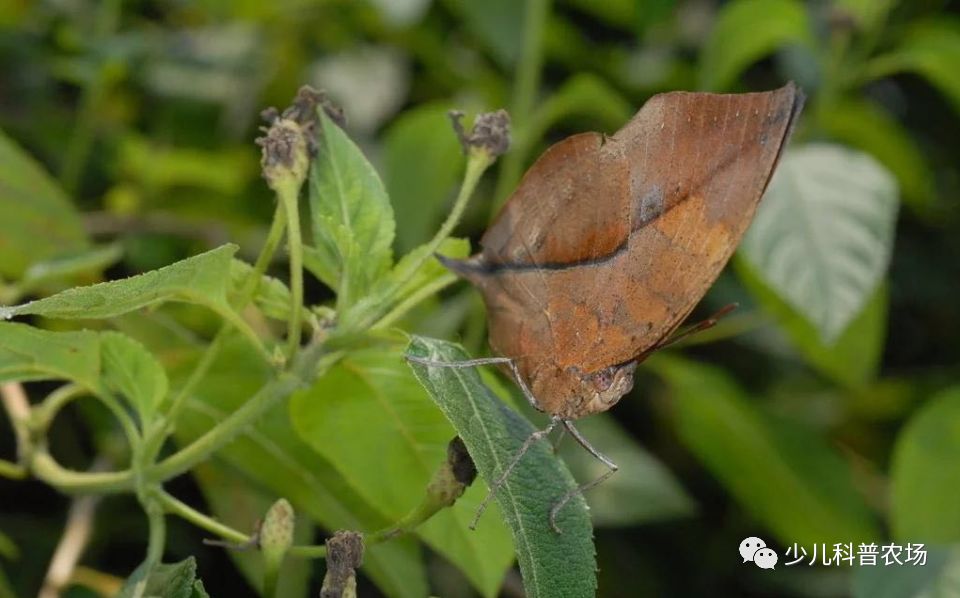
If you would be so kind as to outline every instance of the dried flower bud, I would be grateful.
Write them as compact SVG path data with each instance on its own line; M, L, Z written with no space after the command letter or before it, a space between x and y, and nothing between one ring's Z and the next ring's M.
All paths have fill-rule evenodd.
M323 582L320 594L321 598L356 598L356 585L355 570L361 566L364 552L364 542L361 534L353 531L339 531L326 541L327 553L326 560L327 572Z
M465 153L468 154L473 151L484 151L492 158L502 155L509 149L510 141L510 115L502 109L495 112L481 113L475 119L473 128L470 132L466 133L461 122L464 113L452 110L449 114L454 129Z
M476 477L477 473L476 468L461 439L457 436L448 443L447 459L436 471L427 488L427 501L440 508L452 506Z
M284 185L295 185L298 189L306 177L310 159L316 152L317 107L322 107L325 113L339 126L343 127L346 123L343 110L331 103L323 91L319 91L304 85L299 90L292 104L281 112L276 107L270 107L262 111L261 116L270 126L261 128L266 134L255 141L262 149L262 172L270 187L275 190Z

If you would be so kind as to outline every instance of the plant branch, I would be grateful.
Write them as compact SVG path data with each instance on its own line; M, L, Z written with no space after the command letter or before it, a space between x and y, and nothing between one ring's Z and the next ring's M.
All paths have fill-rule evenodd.
M64 493L103 493L101 494L128 492L134 488L134 472L128 469L115 472L82 473L66 469L54 460L50 454L43 450L39 450L31 457L29 471L38 479Z
M203 529L231 542L239 544L245 544L250 542L250 536L234 529L191 507L163 490L157 494L157 499L167 512L178 516Z
M298 196L301 182L296 183L291 180L291 184L279 186L277 190L278 197L286 218L289 259L291 300L291 313L288 322L287 354L288 359L292 358L300 347L303 313L303 259L302 236L298 203Z

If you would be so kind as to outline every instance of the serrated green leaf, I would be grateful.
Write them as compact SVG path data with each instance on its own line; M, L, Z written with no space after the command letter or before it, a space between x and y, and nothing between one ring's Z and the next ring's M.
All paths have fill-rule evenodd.
M230 267L233 255L237 249L236 245L228 244L218 248L153 271L128 278L89 286L70 289L49 297L13 307L0 307L0 319L23 315L39 315L54 318L110 318L141 308L167 301L187 302L205 306L223 315L230 312L227 296L230 280Z
M447 103L431 103L414 108L398 117L384 135L384 180L396 214L397 224L397 250L405 253L428 239L444 215L454 191L465 161L459 142L451 126L448 114L450 107Z
M72 380L89 389L98 389L101 369L100 348L100 336L93 331L55 332L39 329L21 323L0 322L0 381L26 381L60 379Z
M817 328L823 341L831 345L862 309L881 281L891 255L898 202L896 182L885 168L868 155L831 144L816 143L800 147L786 153L773 178L741 247L741 254L757 271L765 282Z
M925 546L926 556L924 565L911 564L886 566L860 566L854 568L851 585L853 598L950 598L960 595L960 547L949 548Z
M596 567L591 525L583 498L577 495L558 516L558 525L564 532L558 535L549 526L549 512L558 499L577 485L565 466L544 441L530 447L495 496L504 518L511 529L527 597L591 597L596 593ZM498 478L534 429L529 422L507 407L483 385L477 372L470 369L435 367L411 363L414 374L453 425L464 442L482 477L489 485ZM455 344L413 336L408 351L411 355L441 362L464 361L469 356Z
M0 131L0 212L3 216L0 220L0 277L18 280L31 264L67 254L86 250L90 246L79 215L61 189L37 162Z
M820 124L832 138L874 156L897 177L905 201L912 208L922 211L930 206L935 194L933 174L920 149L903 126L880 108L866 101L848 99L831 105L817 113Z
M751 403L740 388L721 370L660 353L644 362L669 382L673 396L679 437L700 461L757 520L769 528L782 544L811 544L855 541L862 542L876 541L880 536L874 518L854 486L849 467L835 451L814 433L792 422L765 414Z
M353 352L314 384L310 390L295 394L290 403L290 418L301 438L337 467L343 477L370 503L392 520L397 521L420 503L433 473L446 458L447 443L457 434L413 376L399 351L373 349ZM458 566L483 596L495 596L513 559L513 548L509 533L499 518L492 516L474 532L467 528L486 491L482 484L476 484L451 508L443 510L415 531L429 546Z
M825 343L816 328L768 286L764 282L752 265L744 259L737 259L735 263L740 279L767 314L773 317L777 325L788 337L807 363L846 388L862 388L875 378L883 352L889 304L888 290L884 284L875 291L864 307L832 343Z
M956 67L960 62L960 19L944 15L939 15L934 19L921 20L910 24L899 45L889 52L875 58L864 67L864 79L878 78L901 72L913 72L925 78L942 92L951 103L955 111L960 113L960 73Z
M105 332L100 334L102 362L102 383L107 389L117 392L126 398L140 415L142 423L150 420L166 395L168 388L168 381L165 371L153 355L138 342L118 332Z
M196 560L192 556L178 563L166 564L160 564L148 570L145 563L138 567L126 581L117 598L192 598L194 594L195 582L200 581L196 577ZM137 586L143 587L141 591Z
M284 282L268 275L262 275L252 302L268 317L280 320L288 320L291 303L290 290ZM229 302L235 306L239 294L253 270L252 266L241 260L235 259L231 262L230 274L231 278L231 285L229 293Z
M386 191L378 175L361 151L343 131L327 117L323 110L319 110L320 132L317 154L310 172L310 210L314 241L318 255L336 258L335 269L337 284L338 306L343 309L367 294L373 283L392 266L392 246L395 230L393 211Z
M343 529L373 531L393 523L373 508L347 484L330 464L301 440L291 425L286 409L276 407L232 442L218 451L217 458L229 466L251 485L275 497L282 496L290 501L298 513L303 513L328 531ZM190 396L175 429L175 439L181 447L198 438L239 407L270 378L270 368L245 344L234 338L227 341L219 357L211 367L209 373ZM392 597L417 598L427 595L426 574L417 543L411 539L400 538L369 548L364 557L364 571L385 594ZM170 374L175 386L185 380L200 355L196 354L189 359L180 358Z
M600 527L626 526L673 519L689 516L695 512L696 506L664 464L637 443L608 414L597 414L577 422L577 428L597 449L620 467L618 473L587 493L586 498L594 525ZM558 452L578 480L595 480L607 471L606 466L591 455L575 442L565 439Z
M776 51L789 45L814 46L811 27L806 9L803 3L797 0L735 0L724 5L720 11L713 28L701 51L699 81L700 89L716 91L730 89L743 71L752 64Z
M957 498L960 494L960 470L957 466L960 461L960 387L953 387L938 394L921 407L917 414L913 416L898 437L894 449L891 468L892 488L891 524L895 538L905 541L941 544L960 543L960 511L957 507Z

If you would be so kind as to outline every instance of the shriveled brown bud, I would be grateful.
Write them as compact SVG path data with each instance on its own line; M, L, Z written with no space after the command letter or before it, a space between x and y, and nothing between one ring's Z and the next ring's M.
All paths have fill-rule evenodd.
M463 113L459 111L451 111L449 115L454 129L465 153L468 154L474 151L484 151L492 158L502 155L510 148L510 116L505 110L501 109L494 112L482 113L475 118L473 127L468 134L462 124Z
M349 531L339 531L326 541L327 552L326 559L327 570L320 593L321 598L354 598L356 594L356 585L355 570L361 566L363 558L364 546L363 536L359 532Z

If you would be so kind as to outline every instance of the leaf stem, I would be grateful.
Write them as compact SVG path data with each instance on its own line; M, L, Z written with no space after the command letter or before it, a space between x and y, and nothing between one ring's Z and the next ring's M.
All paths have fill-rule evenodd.
M166 492L161 490L157 495L157 499L167 512L178 516L201 528L226 540L240 544L246 544L251 540L250 536L234 529L193 508Z
M151 468L145 474L151 481L160 481L169 479L187 471L204 460L211 454L231 441L249 425L255 421L278 401L289 395L302 384L301 378L288 374L281 374L278 378L268 383L263 387L241 407L213 428L190 444Z
M382 329L388 327L422 301L438 292L458 280L454 274L446 274L433 281L429 284L421 287L413 293L397 304L386 314L371 326L371 330Z
M31 457L29 469L36 478L64 493L99 493L103 494L128 492L133 489L135 476L133 471L128 469L114 472L81 473L66 469L54 460L51 455L44 450L39 450Z
M66 384L53 391L38 405L32 411L31 424L37 432L43 433L47 430L60 411L68 404L74 400L90 393L88 389L76 384Z
M166 530L165 511L153 493L144 500L143 506L148 518L149 526L149 534L146 559L147 569L151 568L161 563L166 539Z
M11 479L24 479L27 475L27 470L23 467L16 463L2 459L0 459L0 477Z
M287 185L279 186L276 191L286 218L289 259L291 298L291 313L288 321L287 356L289 360L299 351L302 332L303 306L303 259L302 236L298 203L298 196L302 181L296 182L292 181Z
M495 158L485 151L474 151L469 153L464 177L453 208L435 235L407 269L391 287L384 294L385 300L376 307L380 309L392 305L395 295L406 286L428 259L432 259L434 254L443 242L450 236L462 217L468 203L483 173L493 162ZM368 316L359 320L358 329L365 330L371 327L381 316L379 312L373 312Z

